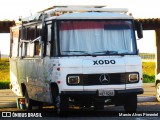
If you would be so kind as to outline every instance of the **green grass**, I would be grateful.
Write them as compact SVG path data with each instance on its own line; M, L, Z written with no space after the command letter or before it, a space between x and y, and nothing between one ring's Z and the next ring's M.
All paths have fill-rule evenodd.
M143 67L143 83L151 83L155 82L155 62L144 62L142 63Z
M9 88L10 79L9 70L9 59L7 58L1 58L0 61L0 89Z
M10 82L8 81L4 82L0 82L0 89L9 89Z

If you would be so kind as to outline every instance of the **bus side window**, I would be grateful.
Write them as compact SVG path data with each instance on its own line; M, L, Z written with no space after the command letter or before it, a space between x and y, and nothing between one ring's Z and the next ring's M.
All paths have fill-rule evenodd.
M35 47L34 51L35 49L35 54L33 55L37 56L40 56L41 47L39 42L37 40L35 43Z
M22 44L22 56L25 57L27 56L27 53L28 43L24 42Z
M17 57L18 55L18 48L19 34L19 29L16 29L12 31L12 35L11 46L11 57Z
M27 28L24 27L22 30L22 33L20 43L21 50L20 51L22 55L20 56L25 57L27 56L27 54L28 43L27 38Z
M51 50L51 24L50 24L48 25L47 26L47 33L46 31L47 35L46 48L46 55L49 56L50 56Z
M30 26L28 27L27 25L26 29L24 26L23 31L23 36L21 36L21 42L20 44L21 50L18 52L21 53L23 57L40 57L41 53L41 51L40 38L42 29L42 25L36 25L38 24Z
M19 49L19 56L21 59L22 55L22 53L21 55L22 51L22 42L20 41L21 39L21 35L22 29L20 29L19 32L19 47L18 45Z
M55 56L53 57L58 56L58 49L57 45L58 47L57 38L57 31L55 27L56 25L57 27L57 23L54 21L52 21L52 27L51 32L52 30L51 35L52 42L51 45L51 52L52 56Z
M34 42L34 55L36 56L40 56L41 54L41 46L39 40L38 40ZM41 36L42 26L43 25L37 25L39 26L35 26L35 38L33 39L35 39Z
M33 57L34 55L34 42L31 42L34 40L34 36L35 26L29 26L31 27L27 28L27 36L26 34L27 38L27 42L28 41L26 46L27 48L27 57Z

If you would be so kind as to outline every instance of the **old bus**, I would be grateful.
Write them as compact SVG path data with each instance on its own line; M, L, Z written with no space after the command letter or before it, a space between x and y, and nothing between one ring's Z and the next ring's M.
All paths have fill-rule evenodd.
M11 28L10 64L10 73L12 89L17 95L26 97L25 98L27 109L31 109L36 104L40 106L44 103L47 103L55 106L57 113L59 114L63 111L68 110L70 105L82 107L92 107L96 109L103 109L105 105L123 105L125 111L136 111L137 105L137 94L143 94L142 83L142 66L140 57L138 55L135 30L137 29L137 34L139 38L142 38L142 28L140 24L135 25L133 16L127 15L127 10L123 9L84 7L77 8L67 7L58 7L49 10L43 11L32 16L22 19L22 25Z

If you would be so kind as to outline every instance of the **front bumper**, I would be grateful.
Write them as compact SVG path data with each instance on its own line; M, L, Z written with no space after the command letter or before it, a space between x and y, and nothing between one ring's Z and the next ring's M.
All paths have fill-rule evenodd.
M64 95L72 96L72 95L76 96L81 95L96 95L94 96L98 95L98 90L96 91L62 91L61 94ZM143 92L144 92L142 88L135 88L137 89L133 89L119 90L115 90L115 96L123 95L136 94L143 94Z
M98 91L99 90L95 91L62 91L61 94L62 96L69 97L72 99L74 99L76 105L82 105L86 103L90 103L91 105L97 102L104 103L102 104L109 105L117 105L115 106L123 105L126 98L131 96L134 95L141 94L143 93L143 89L141 88L137 88L135 89L119 90L115 90L115 92L114 96L99 96Z

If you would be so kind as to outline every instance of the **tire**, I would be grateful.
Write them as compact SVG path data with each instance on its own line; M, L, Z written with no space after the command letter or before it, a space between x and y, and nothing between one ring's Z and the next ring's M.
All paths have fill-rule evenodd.
M25 98L25 102L27 111L28 110L32 110L32 103L33 103L31 99L29 98L27 90L25 90L25 96L24 94Z
M124 104L124 108L126 113L135 113L137 108L137 95L135 94L131 94L133 95L129 95L125 96Z
M57 95L56 99L55 100L55 108L57 115L61 115L59 116L64 115L64 111L65 113L68 109L68 99L67 98L63 96Z
M159 101L160 103L160 84L159 82L156 86L156 95L157 101Z
M33 106L37 106L40 111L43 107L43 103L38 101L32 100L32 104Z
M60 95L59 92L59 90L57 86L56 85L52 85L54 86L51 86L52 93L52 97L53 105L55 106L55 110L57 114L57 115L61 116L65 113L64 112L68 110L69 105L69 101L68 97L63 96L65 95Z
M57 86L51 86L51 89L52 93L51 91L52 97L52 101L54 106L56 106L56 97L58 96L59 92Z
M43 107L43 103L39 102L38 104L38 108L40 111Z

